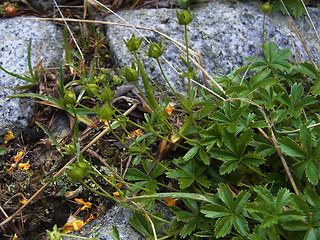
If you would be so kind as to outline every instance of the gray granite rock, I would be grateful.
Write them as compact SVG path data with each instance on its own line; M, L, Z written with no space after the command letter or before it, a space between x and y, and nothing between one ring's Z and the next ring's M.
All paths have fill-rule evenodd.
M53 12L55 8L55 4L53 0L50 1L46 0L27 0L28 3L35 9L43 13L51 13ZM56 3L59 5L69 2L66 0L56 0Z
M27 51L29 40L32 37L31 56L32 65L34 68L41 59L44 67L54 66L57 67L58 63L62 56L62 49L58 42L62 42L62 30L52 23L32 20L26 20L19 18L13 18L9 19L0 19L0 50L0 65L7 70L19 74L25 74L28 69ZM7 96L20 92L12 89L13 87L28 84L24 81L13 77L0 70L0 135L4 135L9 130L13 131L16 136L27 126L35 111L35 105L32 99L8 99Z
M191 5L191 10L195 17L193 21L188 27L189 47L200 50L205 70L212 75L221 74L227 74L236 67L244 64L244 58L253 55L258 56L262 56L262 51L260 47L262 39L263 14L260 10L261 4L259 1L248 1L242 2L234 0L219 0L206 3ZM118 12L120 16L132 25L153 28L158 30L180 42L183 42L183 26L178 25L176 21L176 10L172 9L142 9L138 10ZM266 19L266 42L270 41L275 43L280 48L288 48L301 56L303 60L308 60L307 56L288 21L287 17L278 12L269 14ZM112 54L118 65L122 68L133 60L122 39L129 39L134 30L128 28L111 25L107 25L106 35L107 35L110 49ZM305 15L297 20L295 20L298 28L306 43L315 62L319 62L320 50L320 46L310 25ZM181 69L182 64L178 56L180 53L174 45L167 40L163 40L166 46L166 50L164 55L177 69ZM143 54L142 60L145 64L147 73L152 73L153 78L158 84L162 85L164 81L154 60L147 57ZM166 74L174 88L179 90L184 89L186 85L167 64L164 64ZM309 11L314 21L317 30L320 31L320 9L310 8ZM160 42L159 34L146 30L139 30L146 38L154 42ZM124 23L115 16L110 15L105 18L106 21ZM147 46L143 47L147 52ZM138 33L134 34L140 37Z
M112 238L109 234L112 230L112 226L116 226L118 228L119 234L121 240L141 240L146 239L139 233L130 225L129 220L132 216L132 211L127 208L122 208L120 204L117 203L110 209L97 218L93 220L88 223L81 229L75 232L71 232L70 234L83 237L93 237L99 234L98 238L101 240L112 240ZM170 221L174 215L168 208L164 203L156 202L151 212L161 212L166 220ZM69 240L74 240L77 238L71 237L65 237L62 239ZM165 233L161 230L162 231L156 234L163 234ZM165 225L166 229L170 226Z
M102 215L88 223L84 227L79 230L75 232L70 233L70 234L83 237L93 237L99 234L98 238L101 240L112 240L112 238L109 234L112 230L112 226L116 226L118 228L119 234L121 240L143 240L144 238L137 232L133 229L129 223L129 219L132 217L132 212L126 208L122 208L118 203ZM65 240L73 240L78 239L73 237L64 237Z

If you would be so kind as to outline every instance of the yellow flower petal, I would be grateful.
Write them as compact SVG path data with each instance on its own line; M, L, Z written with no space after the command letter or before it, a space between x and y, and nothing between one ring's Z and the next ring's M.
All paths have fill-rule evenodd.
M7 133L4 138L5 142L6 145L10 140L11 140L15 138L12 132L11 131L7 131Z
M12 240L19 240L19 239L16 233L15 232L14 238L13 236Z
M76 231L80 229L80 228L84 226L84 222L81 220L75 220L75 221L68 223L66 223L63 227L63 233L68 233L72 231Z
M86 202L82 208L81 209L81 210L85 210L91 208L92 204L93 203L87 202Z
M22 151L18 152L18 154L14 157L14 161L17 162L19 161L23 154L23 152Z
M22 168L27 171L30 167L29 161L26 163L19 163L18 166L20 169Z
M85 210L91 208L92 204L93 203L87 202L86 202L82 199L75 198L75 201L80 204L81 204L85 205L81 208L81 210Z
M171 198L164 198L164 200L167 204L169 206L176 206L176 204L175 200L174 200Z
M120 196L119 192L113 192L113 196L115 197L119 197Z
M5 171L9 172L7 173L11 175L12 172L15 165L16 164L12 164L10 168Z
M19 201L21 204L25 204L26 203L26 199L25 201L24 197L20 197L19 200Z
M84 200L81 198L80 199L76 198L74 199L77 203L81 204L85 204Z
M171 115L174 109L172 106L168 105L165 109L166 112L170 115Z

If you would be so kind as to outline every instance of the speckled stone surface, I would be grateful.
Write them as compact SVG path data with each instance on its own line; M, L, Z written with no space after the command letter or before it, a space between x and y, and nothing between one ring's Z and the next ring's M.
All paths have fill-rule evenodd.
M51 1L45 0L27 0L28 3L34 8L39 11L43 13L52 13L54 11L55 5L54 1L52 0ZM56 0L56 3L59 5L64 4L68 2L67 0Z
M28 70L27 51L29 40L32 37L31 56L32 67L35 67L40 59L44 67L57 67L62 55L62 49L59 44L62 40L62 30L52 23L48 22L31 20L26 20L19 18L12 18L10 19L0 19L0 65L7 70L19 74L26 74ZM0 136L5 135L8 130L13 131L16 136L27 126L33 115L35 110L35 105L32 98L20 99L16 98L8 100L7 96L20 92L12 89L13 87L28 84L25 81L12 77L1 70L0 71Z
M112 230L112 226L116 226L118 228L119 234L121 240L144 240L145 238L139 233L130 225L129 220L132 216L132 212L127 208L122 208L120 204L117 203L110 209L97 218L93 220L88 223L82 228L80 230L71 232L70 234L83 237L93 237L99 234L98 238L101 240L112 240L112 238L109 234ZM158 212L162 213L164 217L167 221L171 221L174 215L164 203L156 202L151 212L155 213ZM64 240L76 240L76 238L72 237L63 237ZM158 234L165 234L162 229ZM169 226L165 224L164 228L169 228Z
M206 71L212 75L221 74L227 74L236 67L244 64L243 58L251 55L262 56L262 51L260 47L262 39L263 14L260 10L261 4L259 1L246 1L245 3L234 0L216 0L208 3L196 4L191 7L191 11L195 16L194 20L188 27L189 44L191 48L195 48L201 52L202 60ZM154 28L158 30L180 42L183 42L184 27L179 25L176 21L176 9L162 9L144 10L140 10L119 12L120 16L133 25ZM303 60L308 60L307 56L304 51L302 45L297 38L289 23L287 17L278 12L276 13L270 13L266 18L266 42L270 41L275 43L280 48L289 48L301 56ZM107 25L106 29L110 49L114 58L120 67L122 68L133 60L132 55L127 49L124 43L119 39L129 39L131 35L134 31L129 28L111 25ZM295 21L299 30L305 41L315 62L319 62L320 50L320 46L306 16ZM166 46L166 50L164 55L177 69L181 69L182 64L178 56L180 53L174 45L167 40L163 40ZM164 80L161 76L157 66L154 61L143 54L142 60L145 64L147 73L152 73L153 78L160 85L164 84ZM186 85L167 64L164 64L165 71L174 88L179 90L185 89ZM320 9L310 8L309 11L312 18L319 33L320 30ZM138 30L148 39L154 42L160 42L159 34L146 30ZM104 20L113 22L124 23L115 16L110 15ZM144 51L149 50L144 45ZM135 32L136 37L140 33Z
M109 234L112 230L112 226L116 226L118 228L119 234L121 240L143 240L144 238L138 232L133 229L129 223L129 219L131 218L132 214L130 210L122 208L119 204L116 204L104 214L96 219L95 219L88 223L81 229L75 232L70 233L70 234L83 237L93 237L99 234L98 238L101 240L112 240L112 238ZM70 237L64 237L65 240L75 240L78 238Z

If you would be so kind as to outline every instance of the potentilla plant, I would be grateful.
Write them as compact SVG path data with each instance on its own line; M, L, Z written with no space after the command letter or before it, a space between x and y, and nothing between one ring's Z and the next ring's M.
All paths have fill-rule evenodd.
M261 49L265 57L247 57L248 65L237 69L225 76L217 77L215 85L210 89L192 86L191 81L198 81L197 76L191 67L188 46L187 26L194 19L189 8L187 11L177 12L178 23L185 28L186 59L182 59L188 69L180 76L188 79L188 92L187 96L176 93L163 70L159 59L166 49L162 42L149 44L148 56L155 59L175 99L157 99L154 94L155 90L137 54L143 40L133 36L124 43L134 56L134 62L119 72L125 82L134 82L148 108L142 124L134 121L117 109L111 100L109 86L99 87L94 83L86 83L83 88L87 95L97 100L98 104L93 112L106 121L110 131L123 146L133 160L125 175L121 176L115 168L108 165L101 156L95 155L114 175L101 174L80 152L80 144L75 141L73 145L66 149L71 154L77 154L77 161L68 167L67 174L71 180L83 182L84 186L98 194L112 198L134 211L130 224L147 239L253 239L311 239L320 239L320 199L319 194L320 160L320 118L319 114L320 74L319 67L312 62L292 63L290 59L293 53L287 49L278 49L275 43L263 42ZM150 212L157 200L167 204L174 215L171 219L166 219L159 213ZM60 101L65 104L81 105L70 90ZM103 178L115 191L111 193L99 185L97 178ZM180 111L173 111L174 117L167 111L170 101L176 101ZM138 134L130 132L127 128L128 124L140 130ZM142 83L142 90L137 82L140 76ZM73 114L77 120L77 113L75 108Z

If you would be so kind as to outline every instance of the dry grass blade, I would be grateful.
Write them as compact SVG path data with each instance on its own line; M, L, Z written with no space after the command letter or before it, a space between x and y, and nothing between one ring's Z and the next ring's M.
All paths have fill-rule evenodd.
M314 24L312 19L307 8L306 7L306 6L303 0L301 0L301 2L304 8L309 19L310 23L311 24L316 35L319 42L320 42L320 39L317 31Z
M291 16L288 10L283 1L284 0L280 0L288 16L293 27L296 34L308 56L310 61L315 68L317 68L316 64L314 62L306 45L300 34L298 29Z
M175 40L153 28L139 26L135 26L128 24L123 24L119 23L102 21L92 20L71 19L51 18L36 18L38 19L30 18L23 18L26 19L45 21L65 21L80 22L95 23L107 25L112 25L126 27L134 27L134 29L140 29L152 31L159 34L164 37L173 42L176 46L182 53L186 54L182 49L177 46L177 45L181 46L185 48L184 44L179 43ZM208 77L213 84L218 87L219 90L223 93L225 93L224 89L208 74L194 58L190 57L190 59L198 69L200 69L205 76ZM191 79L193 83L203 88L222 100L226 100L224 98L210 89L203 85ZM162 57L171 68L178 74L180 73L172 66L172 65L168 60L163 57ZM197 53L191 49L191 53L193 53L193 55L197 56ZM140 33L141 35L140 31L136 30ZM147 39L145 40L149 42Z
M243 101L248 103L257 107L258 109L262 114L264 118L268 125L269 130L271 135L271 140L278 154L286 172L294 191L297 195L299 195L299 191L296 184L294 179L293 178L289 167L282 153L277 140L274 134L273 129L271 122L267 116L265 112L261 106L252 101L248 99L242 98L229 98L223 102L231 102L237 100ZM269 136L267 140L270 139Z
M18 210L5 220L0 223L0 226L4 226L3 225L8 223L9 222L15 217L26 207L37 197L50 185L50 182L49 182L45 184L32 196L28 200L25 204L21 206ZM106 128L87 145L81 150L81 154L87 150L103 136L107 133L109 132L109 128ZM77 158L76 156L75 156L56 173L53 175L53 179L57 178L59 176L66 170L67 166L68 166L74 162ZM137 103L133 105L122 115L126 116L130 113L136 108L138 104ZM116 124L118 122L116 121L111 124L111 126Z
M70 28L67 23L67 21L65 21L65 19L56 1L57 0L53 0L59 12L59 13L64 21L65 24L71 36L71 37L75 44L80 54L83 61L84 61L84 56L81 50L79 45L78 45L76 40Z

